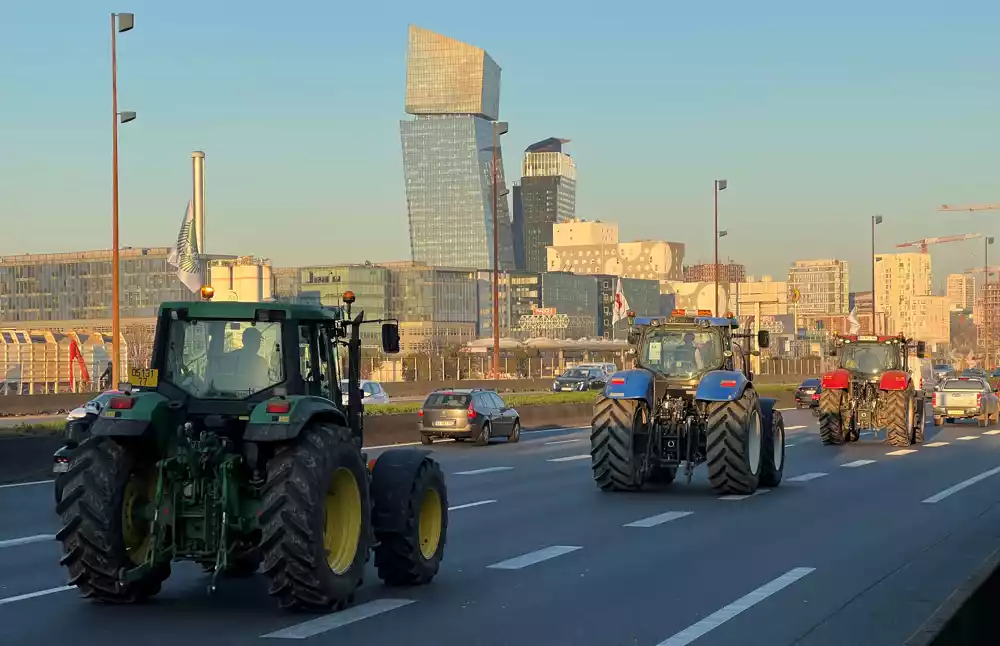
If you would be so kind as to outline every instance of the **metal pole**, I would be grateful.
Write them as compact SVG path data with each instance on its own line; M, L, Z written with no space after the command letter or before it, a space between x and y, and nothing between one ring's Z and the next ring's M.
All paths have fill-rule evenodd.
M871 218L871 237L872 259L872 277L873 281L872 298L872 333L876 335L878 334L877 320L876 295L876 273L875 250L875 217L874 214Z
M112 334L113 338L112 377L112 388L117 388L120 382L120 361L121 357L120 336L120 268L119 245L119 181L118 158L118 118L116 47L116 14L111 14L111 47L113 142L113 203L112 262Z
M205 254L205 207L204 203L205 193L205 180L204 176L205 162L205 153L201 151L191 152L193 171L193 213L195 222L196 242L198 254Z
M983 289L984 293L983 300L984 328L984 345L985 349L984 368L989 369L990 345L989 309L988 296L989 274L988 255L989 239L987 236L984 241L984 284Z
M500 343L499 338L499 259L498 220L498 181L497 162L498 158L497 141L497 124L493 123L493 167L492 171L493 231L494 254L493 261L493 365L493 378L498 380L499 376Z
M715 278L715 305L714 316L720 316L719 311L719 253L718 249L719 245L718 210L718 197L719 191L718 180L714 180L714 236L715 258L714 270Z

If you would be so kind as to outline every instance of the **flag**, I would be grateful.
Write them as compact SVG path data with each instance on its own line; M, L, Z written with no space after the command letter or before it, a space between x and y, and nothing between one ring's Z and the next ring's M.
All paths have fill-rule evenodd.
M861 325L857 315L857 306L855 305L850 312L846 320L850 323L850 329L849 334L852 335L858 334L861 328Z
M619 321L624 320L629 309L628 302L623 292L621 279L619 276L616 291L614 298L614 305L612 325L616 325Z
M168 257L168 263L177 269L177 276L186 287L193 293L197 293L203 285L203 268L195 234L195 224L191 200L189 201L177 240Z

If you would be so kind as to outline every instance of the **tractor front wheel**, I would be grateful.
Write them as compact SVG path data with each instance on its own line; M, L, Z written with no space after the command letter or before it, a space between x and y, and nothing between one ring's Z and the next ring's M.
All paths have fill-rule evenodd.
M69 583L79 588L84 597L110 603L135 603L159 593L162 582L170 576L170 564L155 567L138 580L126 583L120 580L120 573L145 564L151 544L151 505L155 504L156 484L155 470L140 465L127 449L110 438L99 436L87 439L75 452L67 472L62 475L63 495L56 508L63 524L55 537L62 543L64 555L60 561L69 571Z
M269 592L283 609L311 611L332 611L341 609L353 602L355 592L361 584L369 546L370 510L368 476L362 456L355 445L349 429L333 424L322 423L307 425L293 444L284 447L268 463L260 519L262 530L261 548L265 574L271 581Z
M882 418L886 429L886 441L889 445L899 447L909 447L916 420L916 412L914 404L916 400L911 389L906 390L884 392L885 411Z

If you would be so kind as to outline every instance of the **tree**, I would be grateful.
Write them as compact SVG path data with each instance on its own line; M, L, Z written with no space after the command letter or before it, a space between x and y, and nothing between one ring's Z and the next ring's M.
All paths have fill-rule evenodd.
M153 345L155 334L155 326L148 324L127 324L122 330L122 336L127 348L127 362L130 368L148 368L152 357Z

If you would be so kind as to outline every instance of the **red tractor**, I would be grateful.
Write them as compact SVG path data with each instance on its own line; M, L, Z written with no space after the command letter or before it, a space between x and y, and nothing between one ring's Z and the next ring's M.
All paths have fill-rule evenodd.
M909 371L908 350L913 340L900 335L894 336L857 335L835 337L835 347L830 355L838 357L838 368L823 374L819 407L820 436L824 444L837 445L858 440L862 431L886 429L886 442L893 446L904 447L924 441L925 413L923 391L916 387ZM916 341L916 357L924 358L925 343Z

